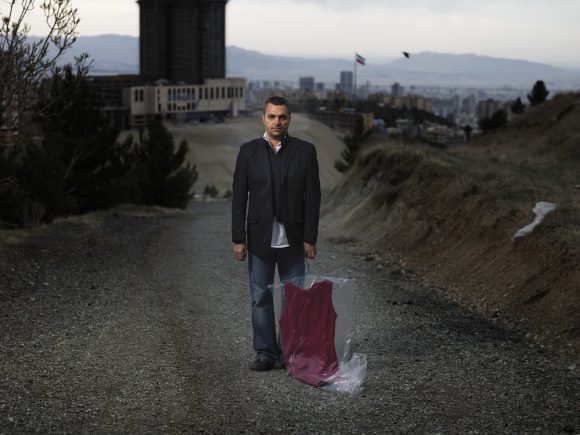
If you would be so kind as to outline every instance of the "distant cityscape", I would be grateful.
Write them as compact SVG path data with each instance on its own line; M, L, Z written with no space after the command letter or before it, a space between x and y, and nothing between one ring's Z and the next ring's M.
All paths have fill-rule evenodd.
M318 82L314 76L299 77L298 83L265 80L248 82L247 97L246 103L248 107L260 108L263 101L270 96L276 94L285 96L298 107L306 107L322 121L347 133L353 128L357 116L364 118L365 128L383 132L388 135L420 138L441 145L450 145L463 142L467 139L465 129L469 128L470 134L477 135L480 131L479 125L482 119L491 117L499 110L504 110L509 120L512 116L511 105L517 98L525 102L527 93L531 90L459 88L436 86L411 86L407 88L396 81L388 88L381 86L374 86L368 82L355 88L353 71L337 71L338 81L331 86ZM382 109L393 110L397 113L397 119L388 121L374 115ZM424 112L435 116L414 116L418 112ZM357 110L359 106L367 109ZM373 110L373 105L379 109Z
M395 81L390 87L380 86L374 86L368 82L357 87L355 95L352 71L340 71L339 76L339 81L330 88L324 83L315 81L315 77L299 77L298 87L294 82L284 82L275 80L253 81L248 81L248 103L255 106L260 104L265 95L278 91L297 101L314 98L320 101L334 99L338 94L346 97L348 101L372 99L376 102L379 97L381 103L397 108L419 109L431 112L456 124L476 126L479 120L519 98L525 101L529 89L504 89L459 88L440 86L412 86L406 87Z
M322 121L347 133L353 126L357 117L363 117L366 128L382 129L385 134L403 134L413 137L419 136L438 143L449 144L465 140L465 129L478 133L480 121L502 109L511 118L511 104L519 98L523 103L536 79L545 79L552 96L557 92L580 88L580 74L542 64L472 55L449 55L433 53L419 53L386 65L363 65L357 81L352 63L343 59L314 60L267 55L237 47L225 47L225 1L185 2L178 0L168 0L162 3L152 0L139 0L141 38L112 35L80 38L69 58L84 50L92 54L95 61L91 82L104 105L104 111L112 123L122 128L143 127L152 116L160 116L180 122L200 122L239 115L245 111L260 109L265 99L274 94L286 96L298 110L307 110Z
M345 100L341 110L350 110L363 101L369 101L395 109L405 109L398 114L405 117L405 110L420 110L436 115L431 122L445 121L445 130L453 123L458 130L470 125L477 135L479 121L502 108L510 115L509 105L519 97L524 103L536 79L545 79L552 97L556 92L580 88L573 82L579 75L541 64L479 57L440 55L429 53L415 55L426 66L422 72L404 70L405 64L394 63L387 69L369 65L359 73L359 83L355 86L352 62L336 59L316 61L267 55L235 47L225 47L223 40L220 45L218 65L225 58L225 71L221 69L219 74L198 73L196 78L171 77L171 72L179 67L168 68L162 54L148 55L148 59L159 59L165 65L149 76L148 83L143 83L143 77L134 74L98 75L103 65L110 69L129 70L134 69L131 63L136 60L134 39L109 35L105 37L108 46L125 46L123 58L128 64L120 65L113 49L107 54L109 62L95 63L94 82L98 84L109 109L108 113L125 127L143 126L149 116L155 114L185 122L219 118L235 115L249 109L259 109L266 98L275 93L287 96L298 108L308 102L309 108L335 110L329 103L337 99ZM142 87L125 93L134 92L133 101L119 92L120 87L138 86ZM203 61L203 57L172 56L192 63ZM171 36L175 40L190 37L185 26L181 37ZM447 64L454 65L456 75L449 75ZM485 70L485 77L474 75L473 70ZM459 133L451 132L449 141L456 141ZM381 121L377 119L372 121L377 129ZM394 122L387 122L387 128L395 128ZM95 40L94 52L100 53ZM419 126L412 126L411 131L419 130ZM200 49L199 53L207 53L207 49ZM116 45L115 38L123 42ZM145 49L141 40L141 53Z

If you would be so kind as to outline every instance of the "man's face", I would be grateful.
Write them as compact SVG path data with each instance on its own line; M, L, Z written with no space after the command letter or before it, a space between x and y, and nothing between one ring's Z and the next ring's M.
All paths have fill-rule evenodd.
M287 134L290 123L290 114L287 106L283 105L278 105L268 104L265 109L265 113L263 115L263 123L269 138L281 141Z

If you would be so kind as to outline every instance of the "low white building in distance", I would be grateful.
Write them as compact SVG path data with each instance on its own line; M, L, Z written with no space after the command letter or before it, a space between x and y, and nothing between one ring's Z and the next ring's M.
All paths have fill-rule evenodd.
M129 127L138 127L146 125L148 119L155 116L186 122L214 118L218 116L226 116L237 117L240 111L245 111L246 78L221 78L219 79L206 79L203 84L194 85L184 84L166 84L161 81L154 85L131 86L123 89L123 107L129 110Z

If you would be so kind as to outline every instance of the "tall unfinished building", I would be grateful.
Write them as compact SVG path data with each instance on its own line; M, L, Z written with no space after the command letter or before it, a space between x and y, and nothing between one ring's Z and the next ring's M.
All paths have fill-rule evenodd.
M140 7L140 73L143 80L153 82L159 79L165 79L175 83L202 84L205 79L225 78L225 9L227 0L136 0Z

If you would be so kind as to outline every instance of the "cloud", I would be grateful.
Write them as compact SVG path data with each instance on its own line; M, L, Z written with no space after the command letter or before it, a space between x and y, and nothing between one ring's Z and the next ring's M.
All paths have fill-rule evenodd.
M315 5L336 9L355 9L371 7L376 7L380 9L415 9L419 8L441 12L446 12L452 10L456 10L470 4L476 5L477 1L469 0L460 1L456 0L442 0L438 1L422 0L359 0L355 1L351 0L291 0L291 2Z
M507 6L526 8L556 8L562 6L567 6L577 4L577 0L488 0L484 2L480 0L369 0L288 0L293 3L313 5L334 10L341 10L365 9L372 7L382 10L415 10L420 9L434 13L443 14L476 13L480 10L488 10L492 9L498 11ZM229 0L238 3L246 0Z

